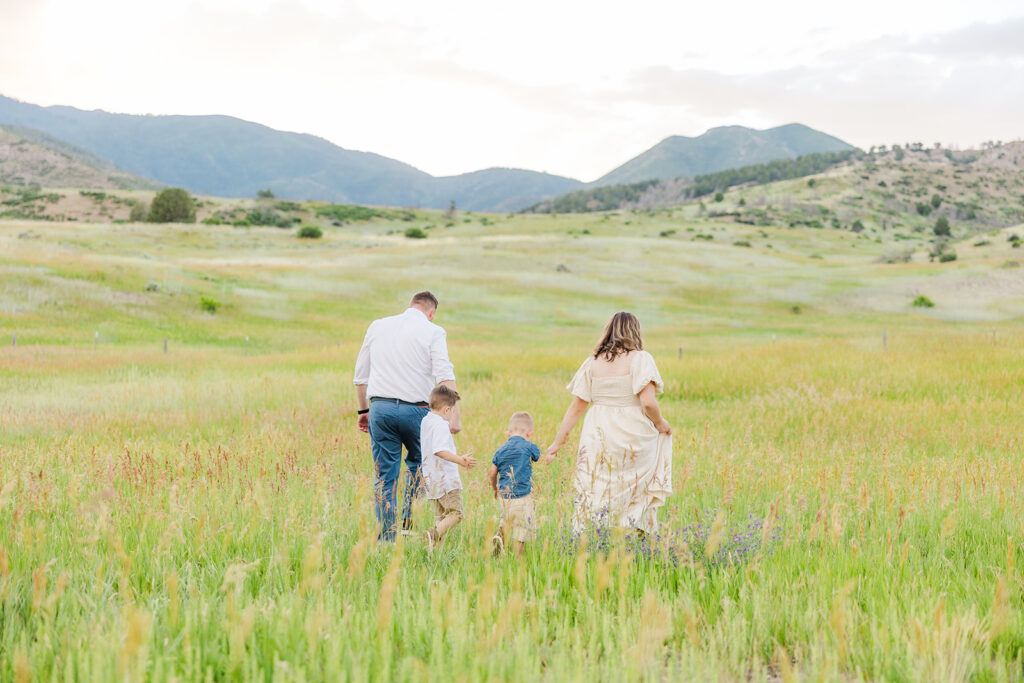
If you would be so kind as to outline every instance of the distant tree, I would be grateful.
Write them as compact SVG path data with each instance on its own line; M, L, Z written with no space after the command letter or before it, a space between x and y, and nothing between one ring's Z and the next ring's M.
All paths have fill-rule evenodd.
M951 230L948 218L944 216L940 216L937 220L933 230L935 235L939 237L947 237L951 235Z
M808 187L811 188L815 187L816 183L816 179L814 178L810 178L807 182Z
M905 155L903 148L898 145L893 145L892 150L895 156L895 160L902 161Z
M938 209L942 202L942 197L937 193L932 195L930 202L933 209Z
M859 219L855 220L850 229L855 233L863 232L864 226L862 222Z
M194 200L183 188L170 188L162 191L155 196L150 206L147 221L157 223L196 223L196 210Z
M922 202L916 202L916 209L917 213L923 216L927 216L932 212L932 208L929 204Z
M722 202L724 199L724 194L721 192L717 192L714 196L714 201L717 202Z
M268 189L262 189L257 192L257 196L261 199L274 199L275 195L271 189L267 188Z

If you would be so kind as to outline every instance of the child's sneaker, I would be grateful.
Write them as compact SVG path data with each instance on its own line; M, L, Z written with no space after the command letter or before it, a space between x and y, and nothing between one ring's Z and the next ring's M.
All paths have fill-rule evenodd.
M402 536L414 536L415 534L412 527L412 519L403 519L403 526L401 532L400 532Z
M499 535L495 535L492 539L492 556L497 557L501 555L503 551L503 538Z

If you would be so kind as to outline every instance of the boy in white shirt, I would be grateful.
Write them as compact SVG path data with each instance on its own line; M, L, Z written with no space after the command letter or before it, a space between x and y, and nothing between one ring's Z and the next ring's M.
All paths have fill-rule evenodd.
M425 532L428 550L432 550L435 544L441 541L447 532L463 519L462 485L458 469L460 465L470 470L478 462L469 454L462 456L457 455L454 439L451 433L449 419L460 397L454 389L444 385L438 385L432 391L429 398L430 412L423 418L420 428L420 443L423 460L420 472L423 479L427 500L435 500L435 527Z

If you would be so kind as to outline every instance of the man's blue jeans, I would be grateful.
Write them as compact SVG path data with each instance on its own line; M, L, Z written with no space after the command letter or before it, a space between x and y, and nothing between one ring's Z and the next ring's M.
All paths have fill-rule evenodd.
M402 519L410 519L412 514L412 503L420 486L421 451L420 446L420 424L428 412L428 408L399 403L393 400L379 399L371 401L369 416L369 430L376 477L375 495L376 515L381 528L378 538L382 540L393 541L396 534L396 492L401 466L402 447L405 446L408 474L405 485Z

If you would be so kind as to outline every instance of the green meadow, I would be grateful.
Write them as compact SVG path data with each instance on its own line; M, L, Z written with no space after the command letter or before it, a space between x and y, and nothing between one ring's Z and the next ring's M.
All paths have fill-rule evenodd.
M1024 674L1022 393L1024 389L1024 276L1008 228L958 240L955 263L929 262L924 238L869 231L754 226L710 217L690 208L558 216L413 213L325 227L323 239L305 240L277 227L0 222L0 680L610 680L1019 680ZM458 447L485 462L504 439L506 420L517 409L534 414L540 446L549 444L570 398L564 387L614 311L635 311L667 384L661 405L675 432L674 493L660 515L662 535L645 548L617 534L570 538L574 439L551 466L535 468L541 532L521 560L488 554L498 515L482 466L464 475L466 518L432 556L418 537L378 546L372 507L372 467L367 436L356 430L352 366L369 321L401 311L412 293L425 287L437 293L463 400ZM417 529L428 528L433 512L421 501L414 512ZM888 253L916 249L907 262L885 263ZM405 238L408 227L422 227L427 239ZM934 307L912 306L923 295Z

